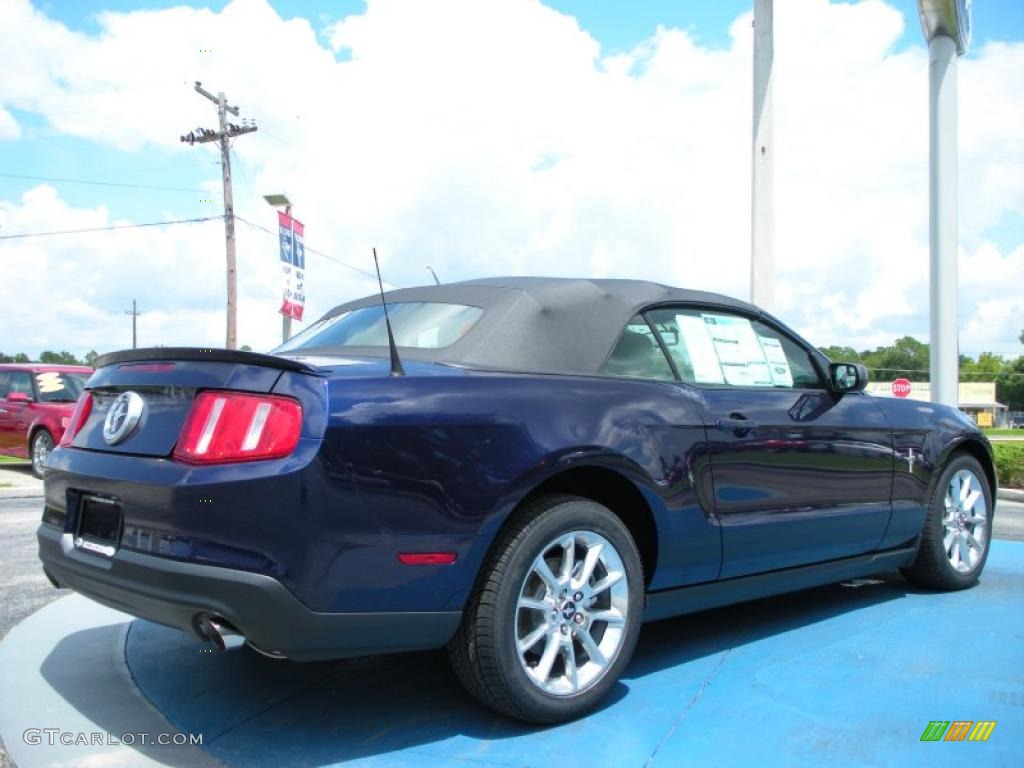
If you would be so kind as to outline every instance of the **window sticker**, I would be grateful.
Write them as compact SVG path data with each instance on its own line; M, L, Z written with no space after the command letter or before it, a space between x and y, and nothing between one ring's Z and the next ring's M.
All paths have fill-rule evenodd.
M770 376L775 386L792 387L794 382L788 359L786 356L780 340L774 338L759 335L758 339L768 363Z
M64 389L65 385L59 372L44 372L36 374L37 385L41 394L48 394L58 392Z
M718 356L726 383L736 386L772 386L773 382L766 356L749 319L732 316L702 313L706 331L710 337Z
M703 384L720 384L725 382L718 356L711 338L701 317L689 315L677 315L675 319L681 333L683 344L689 356L693 371L694 381Z

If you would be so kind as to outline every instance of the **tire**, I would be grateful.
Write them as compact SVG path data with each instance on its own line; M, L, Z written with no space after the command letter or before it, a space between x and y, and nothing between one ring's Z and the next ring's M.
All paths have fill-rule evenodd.
M510 717L530 723L556 723L576 718L596 707L616 683L633 654L640 627L644 592L643 570L636 544L622 521L604 506L578 496L553 495L540 498L516 513L498 536L464 611L460 627L449 645L449 654L457 676L468 691L484 705ZM573 567L567 580L564 575L571 550Z
M900 570L905 578L917 586L939 590L956 590L968 588L977 583L986 561L990 547L993 509L992 492L985 472L977 460L967 454L955 454L942 472L933 490L922 532L919 550L913 564Z
M29 454L33 475L38 478L42 478L43 474L43 463L53 449L54 445L54 441L52 436L47 429L41 428L34 433L30 441Z

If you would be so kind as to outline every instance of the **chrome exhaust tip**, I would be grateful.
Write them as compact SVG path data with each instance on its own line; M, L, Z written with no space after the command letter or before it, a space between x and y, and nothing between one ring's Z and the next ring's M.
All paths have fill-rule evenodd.
M200 635L210 642L220 651L232 650L241 647L246 644L246 638L232 625L220 616L202 615L197 622L197 628Z

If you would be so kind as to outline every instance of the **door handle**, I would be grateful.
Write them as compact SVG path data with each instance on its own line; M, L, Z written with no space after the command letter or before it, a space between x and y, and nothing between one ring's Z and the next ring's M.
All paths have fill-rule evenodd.
M757 421L746 418L738 414L733 414L728 417L721 417L716 420L715 424L716 428L722 431L745 432L757 429L759 425Z

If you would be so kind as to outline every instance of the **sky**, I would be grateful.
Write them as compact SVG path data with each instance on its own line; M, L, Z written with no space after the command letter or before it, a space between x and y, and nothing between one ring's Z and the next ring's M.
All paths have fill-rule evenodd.
M198 126L215 127L216 108L191 88L196 79L213 92L222 91L259 130L234 140L231 154L238 225L239 343L265 351L279 343L281 285L275 214L261 195L285 192L307 229L307 323L341 302L373 292L371 247L377 247L385 280L398 287L430 283L429 264L444 282L487 276L529 274L649 279L748 299L750 250L751 2L539 0L236 0L203 4L136 0L0 0L0 352L105 351L131 346L131 300L139 302L139 345L224 345L225 266L219 157L215 145L183 145L178 137ZM928 338L928 61L914 0L784 0L775 9L776 315L815 344L873 348L905 335ZM1020 355L1024 315L1024 4L1017 0L975 2L973 47L959 62L959 343L962 354ZM82 229L100 231L44 236L37 233Z

